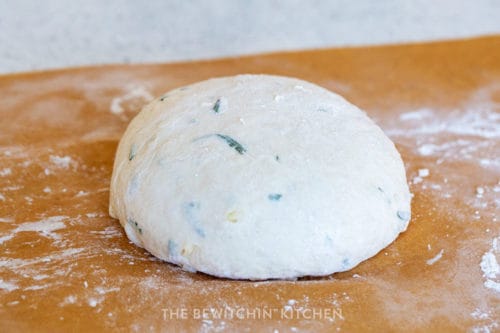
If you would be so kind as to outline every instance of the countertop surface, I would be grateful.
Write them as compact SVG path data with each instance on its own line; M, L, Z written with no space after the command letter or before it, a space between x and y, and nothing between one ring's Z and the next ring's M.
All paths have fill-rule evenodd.
M0 4L0 73L96 64L160 62L210 58L275 51L374 44L389 44L401 42L459 38L500 33L500 1L492 0L416 0L410 1L388 0L361 0L357 1L339 0L295 0L279 1L257 0L248 1L216 0L165 1L161 0L136 1L132 0L110 1L91 0L82 1L49 0L43 1L31 0L9 1L2 0Z
M486 38L425 44L293 52L180 64L103 66L1 76L0 81L0 159L0 325L3 331L136 331L241 332L245 331L290 332L396 332L454 332L461 331L486 332L500 330L500 223L498 214L500 202L500 36ZM214 76L229 75L243 72L287 75L309 80L339 93L366 111L395 143L404 161L413 198L412 218L407 230L382 252L349 271L321 278L306 278L295 281L231 281L185 271L157 259L129 242L118 222L108 216L109 184L116 145L131 118L154 96L160 96L169 89Z

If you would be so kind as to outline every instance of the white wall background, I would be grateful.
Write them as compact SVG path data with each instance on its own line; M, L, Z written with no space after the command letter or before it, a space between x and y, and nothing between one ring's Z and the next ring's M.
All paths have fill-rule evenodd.
M85 1L51 0L0 0L0 73L91 64L134 62L159 62L218 57L283 50L352 45L378 44L455 38L500 33L500 0L253 0L89 0Z

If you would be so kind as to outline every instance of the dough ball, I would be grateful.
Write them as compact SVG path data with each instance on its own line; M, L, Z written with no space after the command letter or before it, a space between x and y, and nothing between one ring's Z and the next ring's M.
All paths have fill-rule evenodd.
M111 183L110 215L119 219L130 239L157 257L191 271L198 271L221 277L252 280L325 275L350 269L374 255L393 241L407 226L410 219L410 195L401 158L393 143L363 112L338 95L313 84L293 78L264 75L239 75L232 77L215 78L171 91L146 106L129 125L118 146Z

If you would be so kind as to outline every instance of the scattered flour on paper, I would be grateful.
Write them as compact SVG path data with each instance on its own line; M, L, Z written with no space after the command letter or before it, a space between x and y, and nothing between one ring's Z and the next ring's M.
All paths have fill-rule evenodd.
M63 306L68 305L75 304L78 298L77 296L73 295L69 295L65 297L63 301L59 303L59 306Z
M492 315L491 310L485 311L479 308L477 308L470 313L471 317L479 323L470 329L471 333L489 333L495 331L500 326L496 320L496 315Z
M431 119L431 121L426 121L424 126L417 126L407 129L393 129L385 133L394 136L409 136L413 137L424 134L430 137L434 134L446 133L458 135L474 136L486 138L500 138L500 130L496 126L500 120L500 114L496 113L491 110L468 110L465 112L458 110L447 112L447 116L442 118L436 117L436 113L428 108L408 112L415 117L403 117L409 113L404 113L399 117L408 123L415 122L421 122L425 119ZM427 115L419 118L414 115L422 114Z
M423 180L423 178L428 177L430 173L429 170L430 169L425 168L423 169L419 169L418 171L418 175L414 177L413 176L412 182L413 184L417 184L422 182Z
M15 284L11 282L7 282L0 278L0 289L3 290L10 292L11 291L19 289L19 287Z
M23 276L23 275L30 276L31 278L40 280L40 276L43 277L46 272L50 271L50 267L40 267L40 270L30 270L31 266L41 265L41 264L49 262L63 261L69 258L75 258L84 252L85 248L70 248L63 250L59 251L55 251L48 255L27 259L20 259L18 258L14 259L10 258L0 257L0 267L6 268ZM66 272L58 272L57 275L64 275Z
M0 237L0 244L11 239L15 237L17 233L30 231L37 232L42 236L51 238L55 240L60 240L61 238L55 231L62 229L66 227L65 223L63 222L68 216L53 216L34 222L25 222L20 224L14 229L9 231L7 235Z
M41 237L52 240L52 245L63 250L59 251L53 251L49 254L36 257L26 258L13 258L9 256L8 245L7 250L0 255L0 272L12 274L17 277L8 281L0 281L0 289L8 292L19 289L23 291L36 291L65 283L60 277L68 274L70 267L66 267L65 263L67 259L73 260L84 249L65 248L66 242L58 232L66 228L66 220L69 220L68 216L49 216L36 221L15 223L13 218L0 218L1 223L10 224L11 228L3 232L0 237L0 245L15 238L19 233L28 232L35 232ZM60 268L60 269L54 272L52 267L47 266L48 261ZM29 249L30 242L24 245ZM29 282L28 286L25 282Z
M441 249L438 254L434 257L426 261L427 265L432 265L434 264L441 259L444 253L444 249Z
M0 257L0 266L2 270L16 275L18 280L26 284L22 289L24 291L37 291L51 287L65 285L64 277L71 273L71 268L66 264L70 261L78 259L84 252L84 248L70 248L59 251L53 251L51 254L28 259L5 257ZM12 291L19 289L17 280L11 279L10 282L0 282L0 290ZM47 265L50 261L51 265ZM56 271L53 267L57 267Z
M421 121L426 119L431 118L435 115L434 114L432 110L427 108L422 108L417 110L413 111L406 112L399 115L399 120L404 121Z
M454 110L448 110L441 112L426 107L408 111L400 114L399 118L389 121L382 125L386 134L394 138L411 140L419 155L426 157L431 156L438 157L438 165L444 161L467 160L477 163L478 159L481 167L500 169L500 155L491 153L489 149L493 147L500 137L500 104L495 97L500 89L500 84L492 83L477 90L459 107ZM446 141L438 137L444 133L448 134Z
M489 207L500 207L500 177L487 184L479 184L474 188L468 190L456 185L461 182L461 175L451 172L454 162L466 163L473 168L495 173L500 172L500 155L495 153L500 147L500 104L497 97L500 90L500 83L491 83L472 93L464 103L452 110L439 110L426 107L407 111L400 114L398 118L385 119L381 125L384 131L388 135L396 142L413 148L413 153L422 156L424 161L428 161L428 165L418 165L417 173L410 171L410 183L414 188L418 185L419 189L430 192L435 196L444 200L452 198L463 200L464 206L476 208L475 212L472 217L473 220L491 220L497 223L497 216L489 211L488 215L483 215L482 211ZM446 174L443 170L449 170ZM434 173L433 177L428 177Z
M492 242L491 248L483 254L480 266L483 273L483 277L485 278L484 286L499 293L500 293L500 266L497 258L500 258L500 236L493 239Z
M496 153L500 148L500 103L498 98L500 90L500 83L492 83L472 93L467 100L455 109L443 110L425 107L404 112L396 118L386 119L380 124L386 134L399 144L410 148L411 153L421 157L418 165L407 164L411 189L431 196L436 202L436 207L445 206L448 200L461 201L463 210L455 211L455 218L467 223L475 223L480 220L490 225L484 229L485 234L492 233L497 235L499 221L496 213L500 207L500 154ZM477 259L479 272L484 276L479 282L494 297L500 297L500 236L492 241L490 249ZM491 304L478 299L477 308L471 314L476 326L469 328L473 332L491 332L499 329L498 317L495 313ZM490 179L469 188L457 185L462 183L464 176L453 172L455 163L465 163L471 172L475 172L493 175ZM447 249L443 247L438 254L426 261L426 265L435 265L443 256ZM440 245L428 243L428 251Z
M50 155L50 160L56 167L64 169L68 169L72 161L72 158L69 156L64 156Z
M153 100L154 96L144 87L140 86L129 86L124 94L120 96L116 97L111 101L110 110L111 113L117 115L123 114L125 110L124 103L129 102L133 102L140 103L139 110L142 106L142 105Z
M0 170L0 177L4 177L12 174L12 172L11 168L2 168L4 169Z
M109 226L104 229L105 230L96 231L92 231L89 233L100 235L104 238L110 239L111 238L123 237L123 235L122 228L117 226Z

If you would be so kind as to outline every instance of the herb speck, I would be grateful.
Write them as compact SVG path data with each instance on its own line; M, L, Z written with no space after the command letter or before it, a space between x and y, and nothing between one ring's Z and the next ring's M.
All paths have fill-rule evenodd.
M229 222L236 223L238 221L237 212L233 210L233 211L228 212L226 217Z
M132 144L129 152L129 156L128 157L129 161L132 161L136 155L137 151L136 151L137 149L135 144Z
M199 216L200 212L200 203L196 201L191 201L187 203L186 203L183 208L184 214L188 222L193 228L196 233L201 237L205 237L205 233L202 227L202 223Z
M222 139L227 142L227 143L230 147L235 149L239 154L243 155L246 151L246 149L238 142L229 136L221 134L216 134L216 136Z
M143 231L142 230L139 226L139 224L134 220L132 218L128 218L127 221L129 225L130 225L137 231L142 235Z
M348 258L344 258L342 262L343 268L345 268L349 267L350 263L349 264L349 260Z
M217 100L214 105L213 108L212 108L215 113L219 113L220 106L221 102L220 98L218 99Z
M276 193L272 193L268 195L268 199L272 201L278 201L282 198L282 194Z
M177 254L178 250L178 246L175 241L174 241L170 239L168 241L168 246L167 244L168 250L168 255L175 256Z
M404 221L408 221L409 220L411 215L410 216L410 212L406 211L397 211L397 214L398 218Z

